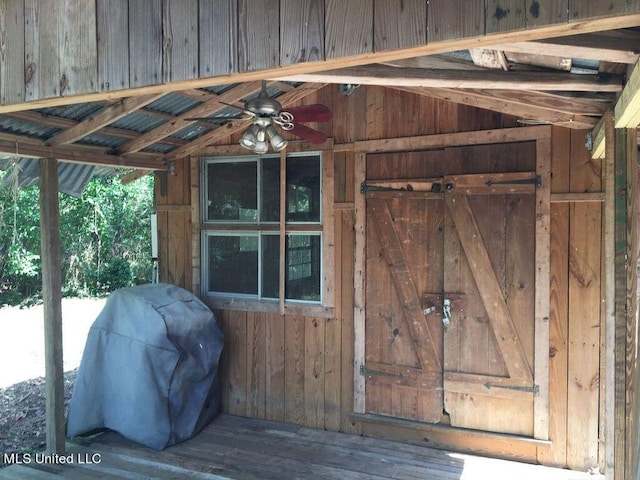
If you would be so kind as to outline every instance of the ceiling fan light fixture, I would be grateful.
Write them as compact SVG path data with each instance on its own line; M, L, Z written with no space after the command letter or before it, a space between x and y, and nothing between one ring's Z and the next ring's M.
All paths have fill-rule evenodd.
M268 143L265 141L257 141L254 147L253 146L253 151L258 154L263 154L267 153L268 149Z
M260 127L256 125L252 125L251 127L244 132L239 142L241 146L245 148L250 150L254 150L258 141L257 137Z
M273 126L266 127L266 131L269 137L272 148L274 151L279 152L288 146L288 142L280 135L279 135Z

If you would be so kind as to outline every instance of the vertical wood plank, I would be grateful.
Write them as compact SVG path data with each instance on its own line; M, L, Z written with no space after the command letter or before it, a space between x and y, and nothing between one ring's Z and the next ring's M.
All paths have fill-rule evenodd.
M266 361L265 334L265 321L266 314L251 312L247 312L246 316L247 328L247 335L246 339L247 349L246 363L247 373L246 372L248 397L247 408L247 416L254 418L265 419L266 391L266 370L265 365Z
M199 73L200 77L229 74L237 71L237 0L200 0L199 5ZM225 41L221 42L222 37Z
M598 466L599 351L600 301L600 236L592 233L601 231L600 204L576 203L570 206L569 285L569 350L568 365L570 376L568 387L568 412L581 412L581 415L569 415L567 427L567 463L570 468L584 470ZM600 189L599 169L597 163L592 161L584 145L582 132L571 131L571 191L586 191Z
M324 400L325 396L324 387L324 364L325 356L324 352L325 342L325 320L320 318L305 319L305 339L304 362L305 366L304 375L304 425L315 428L324 429Z
M342 318L330 318L325 320L324 358L324 384L323 388L324 392L323 407L324 416L323 423L325 429L339 432L341 423L341 380L342 352L341 348Z
M615 217L614 233L615 257L614 261L615 269L614 281L615 285L615 322L614 399L614 466L613 479L618 480L627 479L626 464L627 433L626 414L626 355L627 285L627 211L626 189L627 185L627 164L630 160L627 156L630 150L629 145L633 137L631 129L615 129L615 155L614 164L615 186Z
M614 11L622 12L629 3L624 0L615 0L599 1L595 2L591 0L568 0L568 5L569 21L575 21L586 17L601 16L607 15Z
M192 284L191 292L198 297L202 296L201 281L201 231L200 226L201 222L200 199L200 159L197 157L191 157L190 162L190 188L191 196L190 200L191 210L191 221L190 225L191 229L191 286Z
M41 2L37 0L25 0L25 100L59 96L60 88L60 68L58 52L59 11L54 2Z
M240 72L259 70L278 66L279 60L279 0L238 0L238 66Z
M220 311L216 310L214 313L218 323L222 329L224 336L224 346L221 355L219 367L219 373L221 393L221 409L222 413L229 413L229 394L230 390L229 371L230 366L229 357L229 323L228 319L229 315L229 311Z
M615 237L616 183L614 166L617 146L613 112L609 111L604 115L605 141L605 157L603 161L603 189L605 193L605 202L603 210L603 254L604 296L605 302L603 319L604 325L604 359L602 371L604 370L603 383L603 402L604 406L600 422L602 427L601 438L604 451L600 453L601 462L603 470L610 479L615 477L615 384L616 378L615 374L616 336L615 330L616 322L616 294L615 273L616 267L615 260L616 256Z
M324 0L281 0L280 5L280 65L288 65L311 61L319 61L324 60Z
M136 87L160 83L162 79L162 54L163 50L162 33L162 0L131 0L129 4L129 56L130 74L129 81L130 87Z
M22 102L25 98L25 33L24 0L1 0L0 5L0 103L5 104Z
M568 21L568 0L526 0L526 28L532 28L538 26L560 23L564 23Z
M429 0L427 16L428 24L428 35L427 42L434 42L465 37L480 36L485 34L485 9L484 2L463 0ZM464 11L464 15L460 14Z
M96 5L95 0L65 0L55 2L60 16L60 21L58 35L60 69L59 90L60 95L94 92L98 84L97 70L98 72L96 22Z
M198 46L198 0L163 0L162 30L163 42L163 82L168 82L189 79L198 77Z
M327 59L371 52L373 48L373 0L353 0L346 2L339 0L325 0L325 51Z
M287 317L287 327L285 330L285 422L302 425L304 421L305 369L305 319L301 317Z
M550 221L551 139L547 138L539 138L536 143L536 173L542 182L542 186L536 189L536 205L535 216L536 220L535 235L535 335L534 376L535 382L539 387L539 393L534 398L534 438L547 440L549 433L549 332L550 270Z
M355 413L365 413L365 377L359 373L359 367L365 363L365 282L366 275L365 268L366 263L365 252L365 245L366 239L365 232L366 220L365 197L359 190L359 186L366 180L366 153L357 153L355 160L355 183L354 187L355 223L355 247L354 278L354 311L353 315L354 329L354 361L353 365L354 403L353 409Z
M627 261L626 270L627 274L626 291L626 354L625 363L626 385L626 410L627 440L625 448L625 473L628 478L633 478L632 473L638 469L637 459L640 453L638 449L638 427L640 419L637 415L637 404L638 400L636 370L638 363L637 353L638 343L638 303L637 299L638 275L638 182L637 145L633 145L633 134L637 129L628 129L627 156L626 189L627 203L626 207L627 239Z
M129 21L128 0L97 0L96 5L97 24L98 76L98 87L103 91L129 88L129 55L124 53L129 49Z
M424 44L426 40L427 23L427 2L420 0L374 0L374 50L379 51L410 47Z
M289 321L283 315L269 315L266 327L266 363L265 367L266 371L266 398L265 415L268 420L283 422L285 421L285 323Z
M487 34L512 30L521 29L525 28L525 6L526 0L487 0L486 5L487 12L486 15L486 32Z
M568 314L568 266L569 204L551 204L550 247L550 289L549 342L549 438L553 443L553 448L538 448L538 459L540 463L562 468L566 467L567 416L567 381L568 377L567 364ZM568 129L552 127L551 178L551 192L568 192L570 175L569 167L570 145L570 133Z
M324 307L335 307L335 284L336 270L329 260L334 259L336 238L335 237L335 222L334 197L334 171L333 152L329 150L322 152L322 189L323 195L322 199L323 243L322 247L323 255L323 288L322 297Z
M44 307L45 363L46 381L46 448L49 453L63 454L65 450L64 378L63 359L61 291L62 278L61 266L60 219L58 193L58 163L56 159L39 159L40 177L39 185L40 191L40 213L43 303Z
M228 312L227 323L228 330L226 333L228 352L229 378L229 411L230 415L247 416L247 408L248 396L247 369L247 316L246 312Z

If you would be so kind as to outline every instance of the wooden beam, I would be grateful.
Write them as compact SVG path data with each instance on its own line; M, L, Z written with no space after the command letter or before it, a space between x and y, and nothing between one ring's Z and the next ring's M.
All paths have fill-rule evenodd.
M40 142L34 142L29 139L13 135L0 134L0 153L7 155L19 157L46 158L56 158L67 162L106 166L114 166L154 170L166 170L167 164L159 154L141 154L125 156L111 155L100 148L84 146L61 146L53 147L47 146Z
M51 158L42 158L39 163L40 169L40 213L42 280L44 315L46 392L46 448L49 453L63 454L65 450L64 383L61 299L62 295L61 252L58 192L58 162Z
M516 116L523 119L546 124L562 126L569 128L584 129L592 128L597 123L597 118L590 115L602 115L600 103L580 99L574 104L572 100L544 92L501 90L460 90L445 88L391 87L396 89L420 95L432 97L466 105ZM590 112L587 114L577 113L581 111Z
M168 160L172 160L190 155L198 152L206 146L222 139L251 125L252 120L235 120L213 130L192 141L192 142L169 153L164 157ZM290 106L296 103L325 86L325 84L311 83L307 83L299 86L295 89L288 92L278 97L278 101L284 107Z
M591 149L591 153L592 159L603 159L605 156L605 142L607 137L605 135L605 127L604 120L605 122L606 113L596 125L593 129L591 133L592 145ZM613 111L611 117L613 120Z
M459 70L434 70L414 68L397 68L384 65L371 65L289 76L276 78L283 80L301 82L318 82L342 84L359 84L385 86L409 87L481 89L562 91L617 92L622 91L622 80L616 77L593 75L575 75L567 73L550 73L537 71L527 72L507 72L488 70L482 73Z
M619 129L622 128L636 128L640 123L640 62L637 62L634 67L618 100L615 107L615 127Z
M115 153L121 154L136 152L177 132L193 123L189 118L209 116L217 111L227 108L223 103L234 103L260 90L261 86L261 82L250 82L236 87L184 113L173 120L163 124L115 149Z
M125 98L115 103L92 115L74 126L59 133L48 140L46 144L52 146L56 146L64 144L72 143L141 108L164 96L164 94L157 94L153 95L149 95Z
M125 89L66 95L39 99L27 102L0 105L0 114L25 110L107 100L113 100L125 97L162 93L177 92L181 90L207 87L260 80L266 78L281 78L301 74L317 72L357 65L365 65L375 62L380 63L461 50L471 48L492 48L496 45L514 42L525 42L566 35L568 29L576 35L586 33L638 26L640 22L640 13L632 13L597 18L593 17L572 21L568 24L563 22L540 26L534 28L492 33L484 36L470 35L463 38L447 39L425 43L412 47L376 52L359 53L351 56L331 58L321 61L312 61L265 69L211 77L175 81Z
M551 39L528 42L519 42L496 45L493 48L509 52L549 55L560 57L584 59L617 63L634 64L638 59L640 48L640 39L634 34L624 34L613 35L617 32L604 32L582 35L573 35Z
M508 62L503 52L495 49L488 49L472 48L468 49L474 64L477 66L507 71L509 70Z

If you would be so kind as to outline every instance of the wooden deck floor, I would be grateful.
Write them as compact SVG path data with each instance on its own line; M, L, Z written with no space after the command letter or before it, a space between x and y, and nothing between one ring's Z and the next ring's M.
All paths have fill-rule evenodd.
M0 480L49 480L174 479L220 480L227 479L337 479L341 480L364 479L378 479L483 480L489 478L496 480L527 480L531 479L568 480L596 479L601 477L583 473L460 454L388 441L323 431L283 424L222 415L195 438L160 452L142 447L111 432L99 436L86 446L70 445L69 450L85 461L100 458L100 462L68 465L13 465L0 469Z

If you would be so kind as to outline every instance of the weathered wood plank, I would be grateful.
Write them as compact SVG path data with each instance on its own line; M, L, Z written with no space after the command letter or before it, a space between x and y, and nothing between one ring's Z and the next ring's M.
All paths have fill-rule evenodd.
M325 0L325 52L326 58L335 58L371 52L373 47L373 0L354 0L347 2L339 0Z
M124 89L128 88L130 84L129 67L129 55L124 53L129 50L129 19L128 0L100 0L96 1L97 30L98 86L100 90L105 91Z
M163 48L162 29L162 0L149 0L144 2L138 1L129 3L129 46L128 50L129 58L129 83L132 88L161 83L163 78L162 73Z
M525 27L526 15L525 4L527 0L488 0L486 4L486 34L497 32L522 29Z
M485 6L483 2L469 2L465 0L431 0L428 5L427 20L428 18L428 43L449 40L456 38L480 36L485 34ZM464 15L460 14L464 11Z
M388 50L420 45L426 42L427 19L427 3L420 0L374 0L374 37L373 46L375 51Z
M566 467L567 417L567 388L568 370L567 366L568 318L568 274L569 204L551 205L550 242L550 298L549 335L549 438L553 443L553 449L538 449L538 459L542 464L562 467ZM551 180L551 191L569 191L569 181L570 133L567 129L553 128L551 140L552 149L551 156L551 167L553 174Z
M565 23L567 20L568 5L568 0L534 0L526 3L526 28L531 28L549 24L556 24Z
M164 82L198 78L199 74L198 13L198 0L163 0L162 9L163 66L162 70Z
M306 372L305 365L306 358L305 347L305 319L301 317L295 317L289 316L287 319L287 327L285 330L285 422L300 425L304 424L305 416L305 376Z
M238 67L240 71L255 71L274 67L279 64L279 0L238 0Z
M304 378L304 425L310 427L324 429L325 387L325 320L320 318L312 318L310 319L305 319Z
M59 12L53 2L40 2L36 0L25 0L24 9L24 21L25 43L24 47L25 63L25 101L33 100L38 98L57 97L60 93L60 66L58 38L59 24Z
M354 238L355 251L354 272L354 311L353 315L354 329L354 352L353 373L354 397L353 412L360 413L365 413L365 377L359 374L359 366L365 364L365 295L366 261L365 247L366 243L366 206L365 197L359 192L359 185L366 180L366 154L359 154L355 156L354 209L355 221L354 225L355 229Z
M60 18L58 43L60 47L59 52L60 66L59 95L67 95L94 91L99 88L98 79L98 72L96 22L96 0L65 0L61 2L56 2L56 9Z
M199 77L205 77L229 74L237 71L237 0L200 0L199 7ZM220 42L220 39L226 39L226 42Z
M594 17L608 15L613 11L633 11L637 9L639 4L637 0L632 0L628 1L624 0L609 0L605 2L594 2L590 0L568 0L568 6L569 20L570 22L589 17Z
M290 65L305 62L323 60L325 56L324 23L324 2L320 0L281 0L280 5L280 52L279 56L281 65Z
M569 415L567 426L567 463L570 468L585 470L598 465L598 417L600 321L600 236L592 233L601 231L600 204L577 203L570 206L569 269L569 336L568 365L570 376L568 387L568 412L581 411L581 416ZM583 136L572 132L571 137L571 189L579 191L600 190L599 161L592 161L582 142Z
M265 370L266 378L266 396L265 417L270 420L284 422L285 418L285 332L287 325L288 319L281 315L269 315L266 325L266 344L265 348L266 360Z
M229 413L233 415L246 416L249 392L247 374L247 312L229 312L226 324L228 330L226 333L226 346L229 352L228 362L229 376L229 404L228 409Z
M40 191L40 215L43 303L44 307L44 332L46 388L46 450L50 453L64 454L65 448L64 378L62 334L62 311L61 304L62 290L60 224L58 193L58 162L54 159L39 159L40 175L39 187Z
M24 0L2 0L0 4L0 103L16 103L25 101L25 9Z
M246 339L247 351L246 369L248 397L247 408L247 416L254 418L265 419L266 395L266 354L265 331L268 315L255 312L247 312L247 335Z

